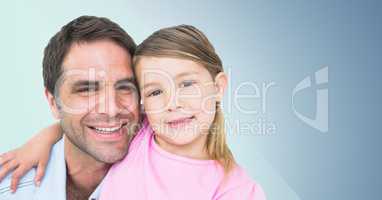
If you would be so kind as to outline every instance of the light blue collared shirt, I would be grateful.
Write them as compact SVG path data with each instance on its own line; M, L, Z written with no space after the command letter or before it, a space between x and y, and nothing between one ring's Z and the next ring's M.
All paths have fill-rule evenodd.
M40 187L35 186L34 181L35 173L35 169L29 171L20 181L16 193L12 194L10 189L11 179L11 175L8 175L0 184L0 200L53 200L66 200L66 166L64 154L64 139L62 139L54 145L49 162L46 169L46 173L41 183ZM102 184L100 184L92 194L89 198L89 200L97 200L99 197L100 189Z

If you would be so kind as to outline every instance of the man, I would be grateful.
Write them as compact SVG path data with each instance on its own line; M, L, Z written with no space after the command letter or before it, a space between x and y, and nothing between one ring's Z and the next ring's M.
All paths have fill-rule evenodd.
M139 96L136 85L131 64L131 59L136 47L135 43L125 31L115 23L105 18L82 16L65 25L59 32L52 37L44 51L43 68L43 73L46 96L53 115L59 119L64 134L63 139L57 142L53 149L44 180L38 188L33 182L35 174L34 170L30 171L20 182L17 190L13 195L10 188L10 176L0 183L0 199L25 199L58 200L97 199L102 180L112 164L120 160L126 155L129 144L134 134L140 119L138 106Z

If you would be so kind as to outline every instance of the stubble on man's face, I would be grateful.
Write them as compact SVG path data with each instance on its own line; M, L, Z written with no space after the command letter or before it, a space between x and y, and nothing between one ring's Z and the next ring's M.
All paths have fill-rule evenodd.
M139 118L139 109L138 105L139 97L135 82L131 65L131 58L128 52L113 42L107 41L97 41L88 43L74 44L71 48L63 63L64 71L59 89L58 103L61 125L65 135L70 142L85 154L89 155L99 162L108 163L113 163L119 161L126 155L130 143L138 128Z

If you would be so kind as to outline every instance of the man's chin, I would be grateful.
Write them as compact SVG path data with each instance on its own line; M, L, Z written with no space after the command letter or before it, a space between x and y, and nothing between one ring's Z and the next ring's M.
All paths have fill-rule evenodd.
M97 151L89 152L89 153L93 158L99 162L107 164L112 164L122 160L126 155L127 153L127 148L125 149L120 149L116 150L98 149Z

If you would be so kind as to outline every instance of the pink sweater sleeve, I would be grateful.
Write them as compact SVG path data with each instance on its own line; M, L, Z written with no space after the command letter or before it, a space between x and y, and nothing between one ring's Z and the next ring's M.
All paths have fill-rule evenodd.
M239 200L237 199L244 200L266 200L266 197L264 192L260 185L257 184L251 181L251 182L239 186L231 189L227 191L218 197L216 200Z

